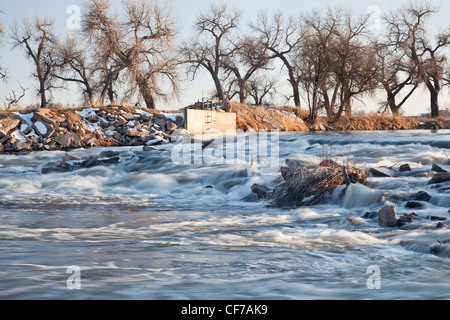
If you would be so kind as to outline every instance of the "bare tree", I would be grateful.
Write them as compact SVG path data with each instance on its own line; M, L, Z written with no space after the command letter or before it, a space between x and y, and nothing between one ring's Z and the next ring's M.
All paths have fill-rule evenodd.
M44 108L48 106L49 100L48 96L52 89L58 88L55 81L54 72L56 65L54 46L55 41L54 30L54 21L44 18L36 17L32 23L25 17L23 23L20 27L16 24L12 31L12 37L14 48L21 47L25 50L27 57L34 63L35 71L33 75L39 82L38 93L41 100L40 107Z
M383 111L390 110L394 116L398 115L401 108L417 89L419 85L415 71L415 69L410 64L404 52L390 48L388 44L384 43L376 42L372 45L376 48L378 69L377 78L382 88L386 93L387 97L383 105ZM406 93L400 102L397 102L397 97L406 89Z
M298 47L304 39L305 35L304 30L299 20L292 17L286 17L280 13L276 13L270 20L266 12L259 12L256 23L251 24L251 28L258 34L259 42L263 43L271 55L270 59L280 59L287 71L289 76L288 80L292 87L293 94L292 95L296 107L300 110L301 106L300 93L299 89L300 77L298 72L299 68L296 64L298 61L296 52Z
M269 56L266 47L255 38L247 35L242 37L236 42L230 41L232 54L224 58L223 62L223 66L226 76L229 80L229 90L227 90L230 101L237 93L240 103L245 103L248 96L248 82L255 73L256 72L261 69L266 68L269 62Z
M309 116L307 120L311 123L315 122L318 112L323 105L321 98L321 90L326 88L330 70L331 56L329 49L333 43L334 36L335 36L339 21L339 16L329 15L328 19L324 19L319 11L313 11L312 13L303 16L302 20L305 30L305 38L299 47L297 57L301 72L300 84L306 95L306 99L309 109Z
M125 69L125 65L106 52L106 55L100 56L100 60L98 61L99 71L99 81L98 85L99 93L99 103L104 106L107 97L111 105L115 105L118 95L118 93L115 87L121 85L119 80L121 73Z
M58 67L55 77L63 81L77 84L82 90L85 103L94 104L95 100L94 94L95 88L95 73L98 69L93 66L89 58L89 49L86 43L80 40L81 39L74 34L71 36L66 36L63 40L56 43L56 56Z
M255 106L268 105L272 105L273 98L277 91L278 81L275 77L270 77L265 73L261 73L260 75L256 74L251 77L248 82L248 92L249 96L253 99ZM265 99L269 97L269 100Z
M450 29L440 32L433 37L429 35L426 29L426 22L432 15L438 12L438 8L433 6L427 2L422 3L412 3L403 7L400 11L392 12L385 19L389 28L389 34L390 44L398 49L403 50L411 61L418 74L420 81L424 83L430 94L430 99L431 117L439 117L439 94L442 87L444 68L446 58L443 52L445 48L450 42Z
M368 44L366 37L367 23L368 16L355 16L349 11L341 9L332 9L330 8L325 19L336 22L336 26L333 37L330 41L327 50L329 57L327 62L329 73L326 82L323 82L321 92L323 99L323 104L330 120L336 120L340 118L344 112L350 118L352 114L352 104L354 99L358 99L363 94L373 93L377 85L377 71L376 56L374 48Z
M179 78L177 70L178 60L174 52L174 42L177 32L171 13L170 8L161 6L157 1L146 0L132 1L123 1L125 17L122 21L117 14L112 12L111 3L107 0L88 0L86 6L87 10L83 13L82 26L84 34L97 45L102 56L107 56L108 51L113 55L112 60L119 63L107 74L106 88L110 88L113 79L117 79L119 71L123 70L132 87L137 86L148 108L152 109L156 108L156 98L162 98L166 100L178 95L179 85ZM170 92L162 85L169 83Z
M195 25L195 30L198 34L189 42L182 43L180 50L185 62L189 65L188 73L191 74L193 79L197 76L197 72L201 69L205 69L211 76L214 82L218 99L224 101L229 98L225 96L220 74L223 70L223 63L224 59L231 55L231 51L227 38L233 31L237 30L240 19L240 13L229 9L226 5L217 6L212 4L208 11L201 13L197 19Z

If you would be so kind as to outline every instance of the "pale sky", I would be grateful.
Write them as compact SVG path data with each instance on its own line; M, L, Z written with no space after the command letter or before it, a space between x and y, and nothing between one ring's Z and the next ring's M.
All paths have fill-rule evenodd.
M212 0L171 0L173 12L179 23L181 34L180 39L187 39L193 35L192 26L195 19L199 12L208 8L211 3L226 3L242 12L242 25L244 26L254 19L258 11L262 9L268 12L282 11L288 15L299 15L312 9L325 9L330 6L341 6L352 9L357 14L373 10L381 12L400 7L406 1L386 0L317 0L313 1L301 0L247 0L243 1L233 0L222 1ZM4 1L0 5L0 9L3 13L0 18L7 32L16 20L20 22L23 17L46 16L56 21L57 33L62 34L70 31L67 25L71 13L67 11L70 6L82 7L84 0L61 0L57 1L45 0L26 0ZM12 89L19 90L16 80L29 89L21 104L26 105L40 101L35 92L36 85L30 77L32 63L26 59L25 54L21 49L12 50L10 44L5 41L0 49L0 64L8 69L10 76L8 84L0 84L0 101L2 105L5 100L5 96L9 96ZM192 82L187 80L183 83L181 101L175 100L169 103L160 102L158 105L159 109L177 109L190 104L202 98L202 93L210 92L213 88L209 75L205 74ZM405 108L406 114L410 115L428 112L429 106L429 97L426 90L419 90L410 100ZM430 26L434 29L450 25L450 0L433 0L432 4L440 4L440 11L430 22ZM80 101L80 95L76 92L70 90L58 92L53 99L64 104L73 104L78 105ZM450 90L444 89L440 97L441 108L450 107ZM376 103L367 99L363 99L367 101L367 107L372 110L376 107ZM121 0L111 0L120 10ZM379 97L384 99L384 94ZM280 98L280 103L284 101Z

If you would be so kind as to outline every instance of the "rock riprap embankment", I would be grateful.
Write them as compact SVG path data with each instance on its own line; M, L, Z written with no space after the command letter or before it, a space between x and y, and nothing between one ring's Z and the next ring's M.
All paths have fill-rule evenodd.
M122 109L118 107L110 107L108 108L87 108L76 110L62 110L42 109L26 113L13 112L7 115L0 115L0 152L12 152L49 150L61 150L97 147L155 145L169 142L174 131L183 127L184 123L184 114L151 113L145 109L133 108Z

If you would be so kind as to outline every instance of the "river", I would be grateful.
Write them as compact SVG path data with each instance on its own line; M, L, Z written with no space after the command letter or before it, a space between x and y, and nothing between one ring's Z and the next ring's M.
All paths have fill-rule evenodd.
M279 139L279 168L289 159L314 162L332 144L338 160L356 161L358 166L380 169L392 177L370 178L365 185L351 185L342 199L337 197L325 205L285 210L271 207L264 201L244 201L254 183L273 186L281 181L280 171L266 172L253 161L230 164L190 164L174 162L172 150L177 144L157 146L158 151L142 152L140 147L81 150L71 152L82 156L95 155L104 150L120 151L120 163L81 169L66 173L43 175L40 170L49 162L61 160L66 152L38 152L16 155L0 155L0 299L149 299L153 300L242 299L450 299L450 229L446 229L450 216L450 183L431 186L426 184L435 173L430 170L433 163L450 172L450 130L424 131L294 134L280 134ZM376 214L385 199L395 203L398 215L415 212L417 217L412 223L400 228L380 227ZM420 191L426 191L432 198L420 208L407 209L404 204ZM409 163L413 171L397 172L398 165ZM444 228L436 228L438 222L432 216L441 218Z

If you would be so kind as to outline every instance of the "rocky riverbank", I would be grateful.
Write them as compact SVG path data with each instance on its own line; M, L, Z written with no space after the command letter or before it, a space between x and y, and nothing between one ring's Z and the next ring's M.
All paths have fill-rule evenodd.
M170 142L175 131L184 127L184 111L168 112L150 111L144 108L130 107L105 107L101 108L87 108L60 110L48 109L39 109L35 111L0 111L0 153L12 153L16 152L66 150L81 148L122 146L148 146ZM295 114L295 110L289 107L275 108L253 107L232 103L232 111L237 113L237 128L244 131L253 130L278 130L284 132L315 132L340 131L395 130L432 129L450 129L450 119L424 120L409 118L369 117L346 119L331 123L319 118L315 124L308 124Z
M154 112L150 113L144 109L136 108L128 108L110 107L108 108L89 108L69 110L40 109L30 112L3 112L0 116L0 152L18 152L48 150L62 150L97 147L155 145L170 142L173 132L184 126L184 113L173 114Z

